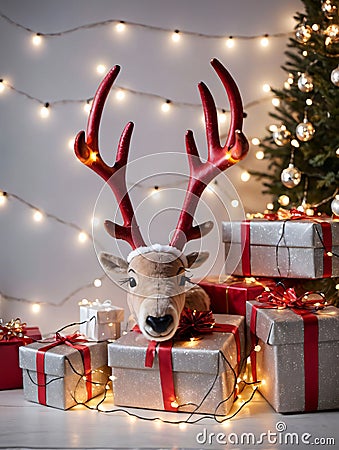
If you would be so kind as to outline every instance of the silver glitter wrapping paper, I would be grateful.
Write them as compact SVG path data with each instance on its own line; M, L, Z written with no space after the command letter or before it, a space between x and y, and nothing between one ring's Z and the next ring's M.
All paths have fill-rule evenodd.
M120 338L121 332L121 323L124 319L124 309L111 305L112 306L98 305L80 305L80 322L89 321L80 325L80 332L90 339L97 341L101 341ZM93 316L94 318L90 320Z
M250 223L250 232L251 276L294 278L323 278L323 248L318 233L322 236L321 225L310 220L273 221L261 219L252 219ZM225 243L225 251L226 259L225 272L243 276L241 260L242 251L241 240L241 221L222 222L222 238ZM331 223L332 239L332 252L339 254L339 222L325 219L323 220ZM339 276L339 257L332 257L332 276Z
M46 393L46 405L61 409L67 409L73 406L78 402L83 402L87 401L86 383L79 374L84 374L83 364L80 352L72 347L65 345L59 345L47 351L45 355ZM23 347L19 352L19 358L20 366L23 370L23 382L25 399L34 402L38 402L38 393L36 363L36 357L38 349L47 345L47 343L36 342ZM110 371L107 365L107 343L94 343L85 343L90 349L92 373L92 393L94 397L104 392ZM74 372L70 364L71 363L74 369L78 374Z
M198 405L216 380L212 390L198 410L202 413L214 413L219 402L228 397L233 390L234 382L234 374L221 357L219 351L221 350L235 371L237 371L237 352L234 336L230 333L214 333L204 335L200 340L175 342L172 351L173 376L176 396L179 405L191 403ZM145 368L145 358L148 342L142 335L135 332L130 332L115 342L108 345L108 354L109 366L112 366L114 399L115 405L164 410L157 354L152 368ZM216 323L226 323L239 326L242 357L244 356L244 317L233 315L219 315L215 314ZM230 399L221 405L216 412L220 414L227 414L233 403L233 394ZM179 408L180 411L193 411L196 407L189 405Z
M304 380L304 326L302 318L290 310L260 309L257 312L257 321L256 334L259 339L260 351L256 353L257 359L257 374L258 380L263 380L258 389L277 412L286 413L305 411ZM333 409L339 408L339 385L338 381L339 373L339 310L334 307L328 307L317 314L319 327L318 355L319 361L319 368L318 372L319 380L318 410ZM249 327L252 308L252 304L260 305L260 302L247 302L247 312L246 321Z

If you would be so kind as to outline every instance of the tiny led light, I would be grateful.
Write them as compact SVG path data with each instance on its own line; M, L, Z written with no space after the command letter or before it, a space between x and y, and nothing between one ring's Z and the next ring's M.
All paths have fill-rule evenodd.
M43 218L43 216L42 212L37 210L37 211L34 212L33 217L34 221L37 222L41 222Z
M74 138L70 138L68 142L68 146L70 150L73 150L74 148L75 140Z
M234 40L232 36L231 36L227 39L226 43L226 46L229 48L233 48L234 46Z
M88 101L90 100L86 101L85 105L84 106L84 111L87 113L89 113L91 109L92 103L92 101Z
M106 66L102 64L98 64L96 68L97 73L100 74L104 74L106 71Z
M32 44L37 47L38 46L40 46L42 42L42 38L41 34L38 33L36 34L32 37Z
M260 43L262 47L266 47L270 44L269 43L268 35L265 35L265 36L261 38Z
M268 204L267 202L266 208L269 210L273 210L274 208L274 204L270 202Z
M260 160L264 159L265 153L264 155L264 151L260 150L258 151L257 151L255 155L256 159Z
M101 287L102 283L103 282L99 279L95 279L93 283L95 287Z
M320 28L318 24L313 24L312 27L313 31L318 31L319 29Z
M7 196L5 192L0 192L0 206L6 205L5 204L7 200Z
M40 108L40 114L41 118L47 118L49 117L50 111L49 105L48 103L44 103L46 104Z
M277 107L278 106L280 105L280 99L278 98L273 98L272 101L272 105Z
M335 290L339 290L339 284L336 284L335 288L337 289Z
M259 352L261 350L261 346L260 345L256 345L254 348L255 353L256 352Z
M120 89L116 92L115 96L117 100L121 101L125 98L125 94L124 90Z
M233 207L235 208L239 206L239 201L235 199L231 201L232 208Z
M171 406L174 408L178 408L179 404L178 405L177 400L176 402L175 400L171 402Z
M5 88L4 80L2 79L0 79L0 93L4 92Z
M224 111L223 109L218 115L218 119L220 123L225 123L227 118L226 113L225 109Z
M277 125L273 124L272 123L269 127L269 131L274 132L276 132L278 129Z
M245 182L249 181L249 180L251 176L249 173L250 172L244 171L241 173L241 177L240 177L243 182Z
M300 145L297 139L292 139L291 141L291 145L294 147L299 148L300 146Z
M265 92L270 92L271 89L269 84L265 83L264 85L263 83L262 90Z
M187 427L187 423L179 423L179 429L181 430L185 430Z
M35 313L39 313L41 308L40 304L38 303L34 303L32 306L32 312Z
M286 195L281 195L278 199L279 204L283 206L287 206L289 204L290 200L288 196Z
M166 101L162 103L161 108L162 111L164 112L168 112L170 109L170 104L171 104L170 100L166 100Z
M260 139L256 137L254 137L253 139L252 137L251 143L256 146L260 144Z
M120 33L124 31L125 31L126 27L126 24L122 21L118 23L117 23L115 27L116 31Z
M180 34L179 30L175 30L172 34L171 38L173 42L179 42L181 37Z
M83 231L81 231L78 236L78 239L80 243L82 243L86 242L88 237L86 233Z
M314 103L313 102L311 98L307 98L309 99L306 99L306 105L310 106Z
M288 90L291 88L289 83L286 81L284 83L284 87L287 91Z
M336 155L339 156L339 148L337 149L336 150Z
M302 53L302 54L305 58L308 54L308 53L305 49Z

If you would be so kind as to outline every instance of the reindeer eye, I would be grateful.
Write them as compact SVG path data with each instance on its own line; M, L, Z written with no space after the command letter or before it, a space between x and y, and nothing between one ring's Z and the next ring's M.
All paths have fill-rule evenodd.
M136 278L130 277L129 280L129 284L131 288L135 287L137 284L137 283L135 279Z

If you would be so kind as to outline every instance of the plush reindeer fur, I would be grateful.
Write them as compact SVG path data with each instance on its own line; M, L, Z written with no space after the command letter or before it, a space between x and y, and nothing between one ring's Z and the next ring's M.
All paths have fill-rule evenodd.
M105 253L100 253L100 260L104 268L109 272L127 273L126 283L128 287L127 301L134 320L138 324L141 331L147 339L162 341L170 339L174 334L178 326L180 315L184 306L198 310L209 310L210 306L209 297L203 289L193 283L189 283L185 274L188 269L200 266L209 256L207 252L200 253L195 252L180 258L172 253L161 251L150 251L149 253L135 255L129 264L121 258ZM157 319L165 317L169 322L163 324L164 329L156 331L149 323L149 317Z

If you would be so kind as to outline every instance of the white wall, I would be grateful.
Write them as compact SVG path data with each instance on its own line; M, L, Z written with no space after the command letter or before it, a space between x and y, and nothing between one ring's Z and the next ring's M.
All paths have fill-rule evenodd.
M123 69L116 83L134 90L155 94L174 102L171 113L163 114L160 110L161 100L150 96L128 95L124 102L118 103L112 94L104 113L100 143L105 160L111 163L120 133L126 122L132 119L136 124L129 160L138 160L128 170L129 183L142 182L133 192L134 203L138 205L149 193L153 184L168 184L183 189L182 178L163 175L167 171L185 173L187 169L184 146L184 132L189 128L194 130L201 153L206 154L204 131L201 121L202 110L178 104L183 102L200 104L196 86L201 79L208 84L220 108L228 108L225 94L208 61L216 56L226 65L237 81L245 104L263 98L259 105L247 109L244 130L249 138L264 136L270 120L267 114L273 108L270 102L271 94L265 94L261 88L264 82L279 88L286 77L280 67L283 63L287 37L271 39L268 48L261 48L259 39L237 41L234 49L228 49L223 39L208 39L184 34L178 46L172 43L168 33L137 27L128 27L125 33L117 34L111 25L44 39L42 46L35 48L31 43L32 34L1 19L0 46L1 77L16 88L47 102L65 99L86 99L92 97L101 78L94 69L100 62L109 67L119 63ZM1 254L0 290L3 294L0 315L6 320L16 316L31 324L39 324L44 334L78 318L78 301L84 297L104 299L109 298L117 305L125 306L125 293L107 278L101 288L85 288L61 304L68 295L103 274L91 242L78 244L76 230L48 219L36 224L32 219L32 210L10 197L0 210L1 232L0 236ZM90 221L97 198L101 219L110 218L114 211L113 200L105 193L99 196L103 183L101 179L78 162L68 146L69 139L86 126L86 115L81 104L59 104L52 107L50 117L44 120L39 117L39 104L9 89L5 89L0 98L1 167L1 189L17 195L46 212L90 230ZM114 19L167 28L221 35L259 35L293 31L293 14L303 6L299 0L239 0L235 1L165 0L57 0L0 0L0 10L15 21L41 33L57 32L88 23ZM198 210L202 220L213 217L216 227L212 235L203 239L202 248L211 250L212 258L195 276L200 276L208 272L221 272L223 255L219 234L221 221L230 218L241 217L241 208L233 210L229 203L238 194L246 212L263 210L268 199L261 197L261 184L252 179L246 183L239 180L243 169L263 168L266 164L255 159L256 148L251 146L250 155L241 163L226 172L235 192L227 181L219 177L216 190L221 199L205 193L203 198L207 206ZM138 211L138 218L146 235L149 217L173 202L174 206L181 203L177 190L167 197L149 198ZM153 220L150 229L152 242L166 240L177 219L165 212ZM93 237L108 251L115 250L115 244L98 226ZM182 154L168 159L144 156L173 151ZM42 302L40 313L32 313L31 302ZM127 246L121 246L125 255L129 252ZM149 176L153 173L163 173L160 177ZM28 302L8 298L27 298ZM224 135L228 128L223 126L221 131ZM188 248L197 248L193 242Z

